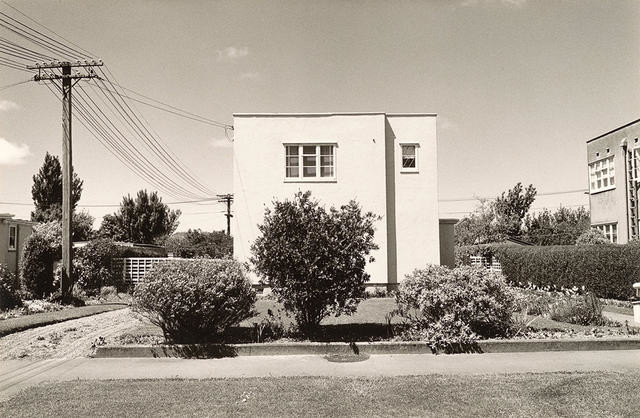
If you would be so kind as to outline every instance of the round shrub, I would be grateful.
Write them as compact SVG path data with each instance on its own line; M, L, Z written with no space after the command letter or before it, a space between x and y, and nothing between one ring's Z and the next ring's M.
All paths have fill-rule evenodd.
M451 270L443 266L429 266L425 269L413 271L400 285L396 297L398 307L397 312L409 322L411 336L429 342L432 348L453 351L467 350L479 337L488 338L508 335L512 327L512 315L516 308L516 294L507 284L502 276L483 268L473 267L459 267Z
M113 275L111 267L111 259L118 256L118 248L112 239L97 239L90 242L86 245L77 249L74 254L74 271L76 282L80 287L90 295L98 295L102 286L115 286L121 289L125 286L122 275Z
M19 281L13 273L4 265L0 263L0 310L10 309L21 305L22 301L19 293L20 287Z
M20 266L22 285L26 291L36 298L42 298L46 297L52 293L54 289L54 281L53 264L58 255L58 251L46 237L38 232L33 232L25 242Z
M225 333L229 328L255 315L253 308L256 300L256 295L240 264L232 260L195 259L197 260L174 260L156 264L145 276L145 282L136 287L133 297L135 309L144 314L156 325L162 329L166 340L175 343L201 343L222 341Z

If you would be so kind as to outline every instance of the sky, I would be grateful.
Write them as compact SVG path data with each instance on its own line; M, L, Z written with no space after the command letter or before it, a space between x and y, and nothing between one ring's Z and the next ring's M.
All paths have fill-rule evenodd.
M163 102L224 123L233 124L233 113L266 112L413 112L438 114L438 180L441 217L461 217L477 205L476 197L494 197L519 182L534 185L541 194L532 205L536 209L588 205L585 141L640 117L640 2L619 0L532 1L518 0L413 1L201 1L138 0L82 1L3 0L35 20L101 58L121 85ZM30 211L32 176L40 168L46 152L61 155L61 103L43 85L31 82L0 90L0 203L0 210L28 220ZM224 130L138 104L136 108L162 140L199 181L217 193L232 193L232 149ZM124 195L154 187L132 173L78 123L73 124L73 166L85 184L79 209L87 210L98 220L118 208L82 205L117 205ZM171 204L182 211L179 229L221 230L226 223L220 203ZM0 66L0 87L26 80L29 74ZM0 1L0 12L28 21ZM177 201L164 195L164 202ZM0 37L9 35L0 27Z

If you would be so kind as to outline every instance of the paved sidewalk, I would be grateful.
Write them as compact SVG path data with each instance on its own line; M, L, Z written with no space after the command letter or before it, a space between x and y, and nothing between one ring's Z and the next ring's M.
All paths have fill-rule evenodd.
M640 369L640 350L611 351L551 352L476 354L446 355L416 354L390 355L373 355L368 361L349 363L332 363L320 356L263 356L199 360L167 358L116 358L92 359L88 358L44 360L40 361L12 360L0 362L0 401L5 400L27 387L45 382L66 381L80 379L142 379L191 378L195 379L239 377L314 376L402 376L407 375L521 373L607 371L623 372Z

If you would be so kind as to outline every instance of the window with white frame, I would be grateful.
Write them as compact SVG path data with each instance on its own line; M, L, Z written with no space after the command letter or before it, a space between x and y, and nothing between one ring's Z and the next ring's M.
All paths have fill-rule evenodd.
M590 164L589 166L590 182L590 192L592 193L615 188L615 174L614 157L613 156L599 160Z
M632 178L632 179L636 181L640 182L640 148L636 148L632 150L631 162Z
M16 250L17 236L17 226L15 225L10 225L9 228L9 236L8 249L12 251Z
M595 228L602 232L605 236L612 243L617 243L617 225L616 223L612 223L610 224L606 224L596 225Z
M326 180L335 180L335 145L331 144L297 144L295 145L285 145L286 150L285 165L285 179L295 179L303 181Z
M418 172L418 144L401 144L402 154L402 165L401 172Z

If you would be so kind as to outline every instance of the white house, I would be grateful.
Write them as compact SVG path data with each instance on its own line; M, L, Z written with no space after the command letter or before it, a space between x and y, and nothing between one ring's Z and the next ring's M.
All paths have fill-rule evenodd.
M298 191L312 190L312 196L327 206L338 206L354 199L367 211L380 215L375 236L379 249L374 252L375 261L367 266L371 284L392 287L413 269L440 262L440 248L438 208L436 114L391 114L367 113L278 114L234 114L234 159L234 256L241 261L248 260L252 243L259 234L257 225L262 223L265 209L275 200L290 198Z

